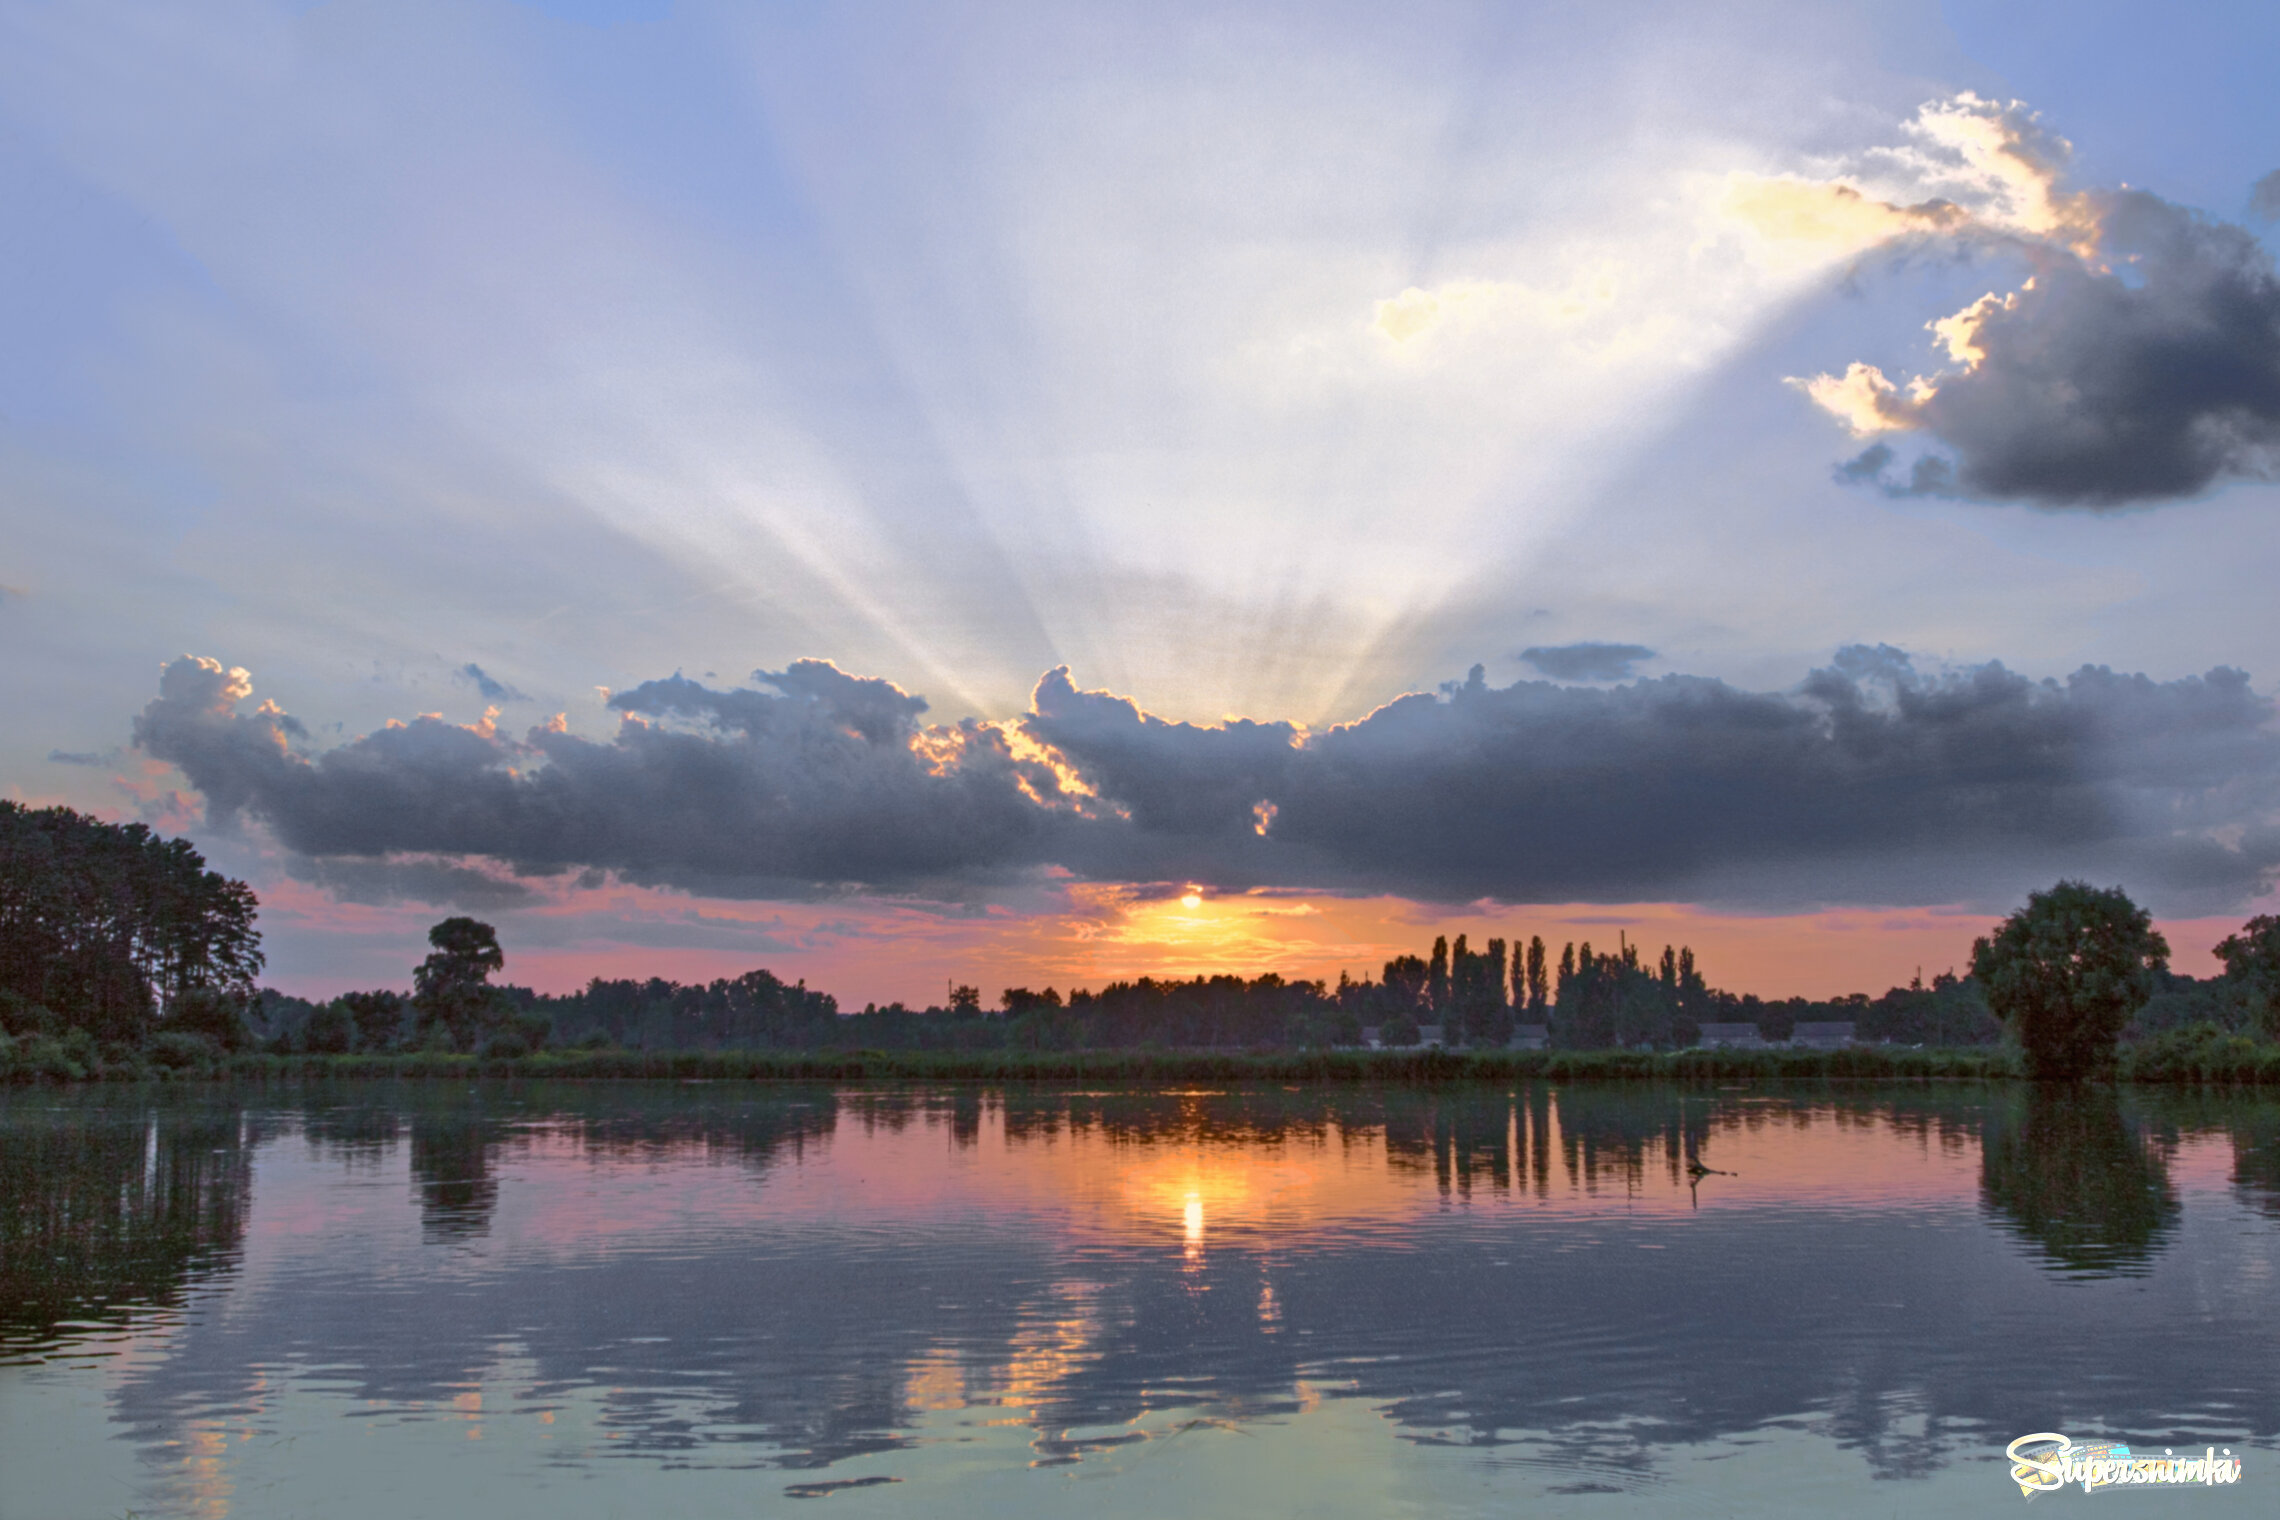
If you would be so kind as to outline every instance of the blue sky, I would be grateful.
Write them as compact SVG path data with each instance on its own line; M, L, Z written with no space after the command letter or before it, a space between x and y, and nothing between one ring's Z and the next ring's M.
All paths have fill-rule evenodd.
M2258 901L2261 856L2214 875L2156 866L2111 827L1879 892L1832 854L1730 872L1427 881L1335 845L1313 863L1260 865L1184 834L1105 854L944 855L924 874L746 882L618 859L502 859L478 836L362 834L334 855L295 848L277 795L215 809L214 778L130 742L166 663L191 654L251 672L243 713L274 700L303 761L417 715L616 743L629 714L604 699L675 674L722 692L809 658L925 696L924 724L1019 721L1049 669L1173 723L1288 722L1314 734L1482 668L1491 691L1544 676L1521 652L1603 642L1650 650L1628 672L1784 695L1852 644L1905 649L1926 682L1994 661L2038 681L2094 664L2172 684L2229 666L2270 687L2280 541L2253 425L2194 488L2089 505L1978 488L2042 443L2002 366L2053 335L2095 350L2050 268L2100 269L2131 290L2186 266L2122 259L2121 187L2150 192L2182 228L2228 223L2270 259L2253 187L2280 166L2280 16L2249 5L972 6L0 4L0 627L8 705L0 788L185 829L265 889L273 956L306 984L392 963L471 871L571 967L689 950L843 972L853 996L918 996L933 972L859 973L914 911L977 956L1012 921L1030 958L1116 934L1163 883L1389 904L1283 963L1361 969L1437 901L1526 910L1613 899L1733 912L1984 910L2038 871L2113 870L2173 916L2222 918ZM2098 798L2238 852L2271 820L2262 742L2248 731ZM1984 370L1937 348L1927 324L2006 293L2028 303ZM1890 379L1889 429L1855 436L1800 385L1862 363ZM1895 451L1891 487L1927 452L1963 471L1946 494L1898 495L1836 474L1880 439ZM1980 130L2039 153L1984 159L1955 147ZM1946 375L1944 397L1907 412L1908 377ZM1183 953L1171 929L1130 954L1158 967ZM1068 879L1127 894L1073 906Z

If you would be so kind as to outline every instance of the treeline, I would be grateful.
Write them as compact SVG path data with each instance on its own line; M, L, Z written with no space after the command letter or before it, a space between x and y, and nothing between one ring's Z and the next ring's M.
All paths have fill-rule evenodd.
M1996 1046L2005 1035L1974 978L1945 973L1879 994L1770 1000L1711 987L1689 946L1666 946L1650 961L1630 942L1599 952L1588 942L1563 944L1556 955L1540 937L1472 949L1465 935L1383 963L1378 979L1291 980L1278 975L1124 979L1095 990L1005 987L990 1007L974 986L951 987L943 1003L916 1009L897 1002L843 1013L833 996L758 970L708 983L597 978L575 994L553 995L485 981L500 959L488 926L453 919L434 933L463 941L461 969L447 978L432 955L415 976L415 994L353 993L324 1005L264 992L255 1010L256 1038L276 1053L426 1052L510 1055L546 1048L651 1051L851 1051L1316 1050L1359 1045L1414 1046L1430 1035L1452 1049L1504 1049L1522 1026L1541 1025L1552 1050L1669 1052L1696 1046L1706 1024L1748 1025L1768 1044L1786 1042L1801 1022L1849 1022L1859 1043L1944 1048ZM2124 1038L2137 1039L2194 1024L2237 1033L2272 1033L2271 996L2243 955L2224 976L2201 980L2164 971ZM462 1012L446 1015L437 989L448 984Z
M1706 1023L1750 1024L1769 1042L1785 1041L1800 1021L1849 1020L1863 1042L1947 1047L1991 1045L2002 1033L1971 979L1944 975L1872 998L1769 1001L1710 987L1689 947L1666 947L1652 964L1627 942L1611 953L1571 942L1554 956L1539 936L1512 953L1500 938L1476 953L1465 936L1436 939L1429 956L1403 955L1383 964L1379 979L1292 980L1276 975L1117 980L1097 990L1008 987L986 1008L979 988L952 986L944 1003L917 1009L898 1003L842 1013L834 997L758 970L704 984L596 978L578 993L551 995L487 980L504 962L489 926L454 918L432 931L437 950L415 973L415 993L355 992L322 1005L266 991L254 1009L258 1040L277 1053L427 1052L511 1055L542 1049L898 1051L1301 1050L1356 1046L1368 1038L1399 1049L1431 1037L1451 1048L1500 1049L1525 1025L1543 1026L1552 1049L1667 1051L1693 1046Z
M1289 980L1279 975L1124 979L1095 990L1007 987L988 1008L978 987L952 986L940 1006L842 1009L831 995L759 970L702 984L597 978L575 994L550 995L496 982L506 958L492 926L459 916L429 931L430 954L411 970L412 991L362 990L319 1003L253 987L262 963L252 890L211 870L188 842L163 840L141 825L110 825L69 811L0 803L0 1076L209 1066L215 1058L256 1049L275 1055L424 1054L512 1059L546 1050L910 1052L1323 1051L1365 1043L1501 1051L1528 1025L1555 1051L1671 1052L1695 1047L1708 1024L1752 1026L1766 1043L1785 1042L1800 1022L1850 1022L1860 1043L1945 1048L1996 1045L2006 1034L1976 979L1947 973L1873 996L1770 1000L1711 987L1690 946L1666 946L1652 958L1622 937L1615 949L1492 937L1477 951L1463 934L1384 962L1376 979ZM2127 1042L2175 1032L2280 1038L2280 918L2257 917L2217 948L2224 974L2202 980L2169 972L2158 938L2119 1029Z

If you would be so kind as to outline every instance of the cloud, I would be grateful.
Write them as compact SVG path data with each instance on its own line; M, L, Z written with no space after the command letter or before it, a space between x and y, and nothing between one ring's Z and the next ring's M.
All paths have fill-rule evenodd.
M2023 104L1993 102L1965 92L1926 104L1902 127L1902 142L1872 150L1828 177L1729 173L1718 206L1724 217L1775 245L1796 245L1805 253L1855 254L1900 239L1940 235L1993 239L2028 239L2081 248L2094 236L2094 212L2085 197L2058 188L2071 146L2046 130Z
M1602 691L1527 681L1499 690L1474 680L1441 699L1413 696L1312 740L1296 786L1281 796L1274 835L1384 890L1463 899L1927 902L2000 899L2064 871L2116 877L2167 902L2234 906L2259 892L2280 862L2280 741L2263 730L2272 708L2237 671L2166 683L2087 667L2064 682L2034 681L1993 664L1940 674L1921 674L1898 650L1848 649L1792 692L1758 693L1681 675Z
M520 691L489 676L478 663L469 662L454 673L454 678L472 685L486 701L496 703L528 701L528 697Z
M1952 202L1936 199L1906 207L1870 197L1849 184L1785 176L1731 175L1719 208L1725 215L1777 243L1796 243L1854 253L1900 237L1954 229L1969 222L1969 214Z
M548 726L514 740L486 721L463 728L426 715L309 755L294 742L294 721L270 704L245 714L251 678L208 659L185 657L166 667L158 696L135 722L135 743L179 768L205 798L210 820L226 828L244 814L260 818L287 849L302 856L380 859L401 854L486 857L527 876L596 867L636 882L737 895L798 897L852 882L885 889L1038 861L1061 785L1049 766L1014 756L1003 733L972 721L916 733L918 699L809 661L780 674L785 694L711 690L675 676L609 698L624 719L612 742L591 742Z
M1587 682L1624 680L1630 677L1636 664L1655 657L1655 651L1640 645L1584 641L1561 646L1538 646L1524 649L1518 657L1553 680Z
M976 898L1050 871L1087 880L1403 894L1436 901L1688 901L1745 905L1977 903L1994 908L2063 873L2122 882L2166 913L2231 911L2268 888L2280 865L2280 743L2271 702L2229 668L2170 682L2088 666L2062 681L2031 679L1996 663L1927 673L1897 649L1851 647L1791 691L1753 693L1708 678L1671 676L1605 689L1530 680L1495 689L1481 674L1314 734L1284 722L1171 723L1055 669L1039 681L1030 713L1008 723L921 724L922 698L811 660L763 677L774 690L716 690L673 676L612 697L623 722L608 742L535 727L522 739L424 716L313 754L272 703L247 711L251 679L208 658L176 660L135 725L136 743L186 774L218 827L257 818L315 882L367 900L513 890L508 878L592 870L702 894L791 898L851 890Z
M1611 316L1619 293L1613 274L1603 269L1589 272L1560 289L1541 289L1512 281L1454 280L1427 289L1411 285L1392 297L1375 302L1372 328L1398 349L1417 346L1436 335L1474 329L1510 329L1521 324L1538 328L1562 328Z
M1227 835L1255 829L1256 807L1285 788L1299 735L1295 724L1232 719L1213 727L1166 721L1142 711L1132 700L1103 691L1078 691L1064 666L1045 674L1033 693L1032 713L1021 725L1029 736L1066 758L1070 768L1106 800L1123 808L1140 832L1198 836Z
M1898 456L1890 446L1881 442L1869 445L1861 454L1836 466L1832 473L1839 484L1872 487L1892 498L1926 497L1951 498L1959 496L1952 461L1935 454L1920 455L1911 462L1903 479L1892 472Z
M491 911L526 906L538 900L540 895L527 883L451 860L412 856L391 856L375 859L341 856L318 857L294 856L287 862L288 875L322 889L343 902L381 906L413 902Z
M2280 283L2270 257L2249 233L2137 190L2061 192L2065 143L2042 133L2023 110L1965 98L1925 109L1930 142L1947 145L1982 185L1984 204L1937 229L2022 255L2033 271L2017 289L1984 294L1954 314L1927 323L1946 366L1899 382L1867 362L1791 381L1858 437L1916 430L1949 450L1896 486L1873 449L1839 470L1839 478L1905 495L1949 495L2097 508L2191 497L2229 479L2271 479L2280 463Z
M2280 221L2280 170L2275 170L2260 178L2252 189L2249 204L2250 212L2261 220L2270 221Z
M49 751L47 759L52 763L81 767L98 768L115 765L122 756L116 748L103 752L76 752L57 749Z

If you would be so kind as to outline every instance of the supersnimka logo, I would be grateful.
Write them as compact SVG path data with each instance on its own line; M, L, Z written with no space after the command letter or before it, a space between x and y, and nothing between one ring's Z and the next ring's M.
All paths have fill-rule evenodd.
M2026 1498L2078 1484L2086 1494L2109 1488L2152 1486L2209 1486L2236 1484L2242 1475L2242 1461L2227 1448L2207 1447L2202 1453L2179 1455L2166 1447L2159 1455L2136 1453L2128 1444L2112 1442L2079 1443L2058 1432L2038 1432L2014 1439L2005 1450L2010 1477Z

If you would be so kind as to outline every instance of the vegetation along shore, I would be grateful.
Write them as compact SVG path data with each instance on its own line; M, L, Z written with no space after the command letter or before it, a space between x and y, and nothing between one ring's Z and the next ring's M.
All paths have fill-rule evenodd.
M702 985L597 978L578 993L549 995L495 981L506 957L491 926L460 916L436 924L409 994L383 988L314 1001L263 988L254 893L212 871L186 842L56 809L0 802L0 1081L535 1077L576 1079L1389 1082L1615 1080L2280 1082L2280 920L2257 917L2219 947L2221 976L2177 975L2147 915L2119 891L2063 881L2030 901L1972 948L1968 972L1847 998L1770 1000L1711 988L1688 947L1564 945L1555 955L1542 939L1436 940L1429 955L1398 955L1372 980L1292 981L1275 974L1116 982L1096 990L1004 988L990 1008L976 987L952 987L943 1006L841 1009L832 995L758 971ZM1789 1043L1805 1031L1837 1032L1804 1049Z

